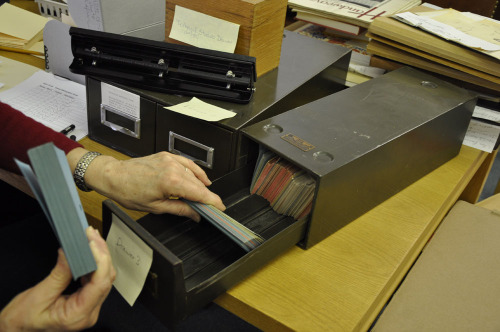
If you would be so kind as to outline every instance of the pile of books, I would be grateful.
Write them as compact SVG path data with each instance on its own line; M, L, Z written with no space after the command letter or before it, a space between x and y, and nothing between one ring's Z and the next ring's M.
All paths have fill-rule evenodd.
M381 17L374 20L370 25L367 35L370 39L366 50L372 55L372 64L378 62L377 66L383 66L384 60L388 60L388 66L408 65L431 72L460 86L477 92L485 96L500 97L500 41L494 37L500 35L500 22L474 14L461 12L451 9L435 9L423 6L419 6L412 9L407 13L399 14L400 18L392 17ZM432 23L431 26L440 27L440 31L444 31L447 36L440 36L430 31L426 23L421 23L417 26L401 21L406 16L415 18L420 21ZM471 40L477 44L467 46L462 42ZM454 34L459 34L463 37L455 39Z
M331 0L327 1L307 0L289 0L288 4L292 11L296 12L296 19L320 25L346 34L355 36L362 34L374 19L378 17L391 15L395 13L405 11L420 4L421 0Z

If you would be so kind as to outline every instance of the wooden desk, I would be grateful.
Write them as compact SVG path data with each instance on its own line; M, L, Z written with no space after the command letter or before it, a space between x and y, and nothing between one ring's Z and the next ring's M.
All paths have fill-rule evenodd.
M359 218L347 226L307 251L295 247L217 299L216 303L263 330L330 331L363 331L367 330L419 254L424 245L453 204L461 197L476 197L479 178L473 176L490 167L492 155L464 146L458 156Z
M423 178L307 251L295 247L217 299L216 303L258 327L265 330L333 331L367 330L414 261L424 245L453 204L460 198L473 203L478 199L495 155L464 146L457 157ZM101 204L104 197L94 192L88 193L79 193L90 222L100 223L102 212ZM120 159L128 158L85 137L81 142L88 149L113 155ZM22 61L26 55L4 52L0 54ZM136 219L143 213L128 211ZM5 174L1 178L8 180ZM43 67L43 60L38 67Z

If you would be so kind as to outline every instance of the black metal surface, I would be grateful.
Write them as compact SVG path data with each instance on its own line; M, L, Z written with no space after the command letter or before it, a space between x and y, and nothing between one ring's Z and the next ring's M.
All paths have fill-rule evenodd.
M245 128L241 130L254 140L309 172L317 181L313 211L304 246L309 247L315 244L453 157L458 153L468 126L477 97L462 89L411 68L402 68L377 78Z
M252 148L247 138L241 136L240 129L251 124L344 89L344 84L350 58L350 51L340 46L313 39L293 32L285 31L279 67L261 76L255 84L256 91L249 103L241 104L219 100L203 100L209 103L236 113L235 117L215 122L204 121L164 109L164 107L189 101L191 97L173 94L169 94L128 86L107 80L88 78L87 93L89 120L89 137L123 152L135 156L147 155L146 151L168 151L170 131L215 149L214 156L215 160L212 168L202 167L212 181L248 163ZM142 100L147 100L157 105L155 112L141 108L141 120L145 120L147 124L141 123L141 131L145 136L139 140L131 138L102 125L100 121L99 108L101 101L101 83L109 84L140 96ZM150 135L155 135L154 139L150 140ZM150 125L153 120L154 126Z
M140 97L140 104L141 134L140 138L131 137L106 126L101 123L101 102L102 98L101 81L90 77L86 77L87 105L87 115L89 131L89 138L133 157L149 155L155 153L155 142L156 138L155 131L150 129L155 127L156 123L156 103L144 98Z
M247 187L223 201L228 207L226 213L261 235L266 241L248 254L217 229L205 221L197 223L185 218L169 215L156 215L150 214L135 222L115 204L108 200L103 205L103 223L104 235L108 234L113 216L117 217L153 249L153 263L146 282L146 286L141 293L139 300L169 326L173 327L189 315L202 308L221 294L301 240L304 234L305 222L277 214L269 207L269 203L261 197L249 194ZM239 189L242 177L248 185L248 171L239 169L235 175L238 179L235 184L231 174L214 184L215 188L226 188L233 183ZM220 194L224 198L224 190Z
M256 78L254 57L203 49L192 46L175 44L73 27L70 30L72 51L74 59L70 66L70 70L75 73L92 76L146 89L176 94L189 95L226 100L239 103L247 103L251 99Z

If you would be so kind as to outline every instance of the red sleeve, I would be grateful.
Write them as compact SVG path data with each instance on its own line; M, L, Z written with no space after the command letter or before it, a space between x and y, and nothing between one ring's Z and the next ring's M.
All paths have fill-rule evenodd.
M24 162L28 163L27 150L31 148L48 142L52 142L66 153L78 147L82 147L82 145L68 138L64 135L51 129L27 116L8 105L0 102L0 168L8 170L20 174L20 172L13 158L16 158Z

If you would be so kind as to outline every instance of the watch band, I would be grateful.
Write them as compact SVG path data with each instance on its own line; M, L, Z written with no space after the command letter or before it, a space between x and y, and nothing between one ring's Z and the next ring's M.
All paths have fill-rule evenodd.
M82 191L87 192L92 191L86 186L84 178L87 169L90 163L98 156L102 154L98 152L87 152L81 157L76 166L73 176L76 186Z

